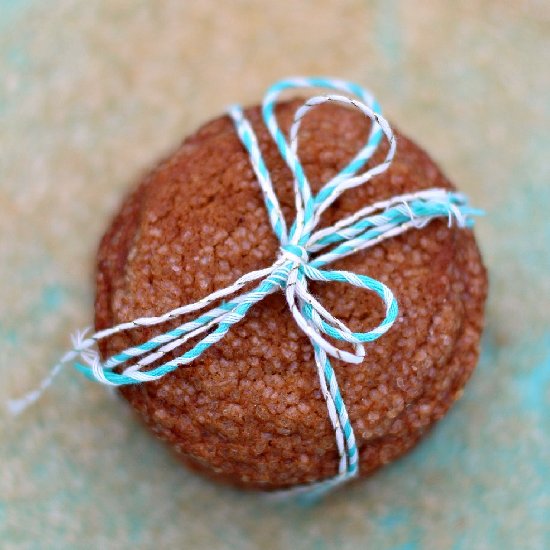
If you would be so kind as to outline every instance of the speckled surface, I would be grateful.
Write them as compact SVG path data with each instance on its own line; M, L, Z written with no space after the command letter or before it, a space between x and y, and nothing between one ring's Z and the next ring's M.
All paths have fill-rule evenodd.
M15 422L2 416L0 427L0 540L5 548L282 548L471 549L544 549L550 547L550 316L545 302L550 290L548 242L550 238L548 178L549 76L542 59L550 44L550 9L544 1L378 2L225 3L201 2L53 1L49 3L0 1L0 295L0 400L23 393L44 373L67 345L69 332L92 321L92 269L97 241L129 183L184 135L231 102L256 101L270 82L286 74L332 74L355 80L374 89L391 118L430 151L456 183L489 213L476 229L492 283L481 363L459 405L412 454L370 479L313 508L275 505L255 496L217 487L187 472L135 422L124 406L102 389L67 372L37 406Z

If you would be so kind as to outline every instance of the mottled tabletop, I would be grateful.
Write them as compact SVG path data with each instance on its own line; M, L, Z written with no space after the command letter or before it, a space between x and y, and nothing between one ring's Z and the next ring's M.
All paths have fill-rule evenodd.
M550 243L549 96L550 4L545 0L439 2L434 0L232 2L156 0L0 0L0 404L34 387L69 344L69 333L92 322L94 256L99 237L131 182L199 124L234 102L256 102L270 83L283 76L320 74L344 77L369 87L379 98L389 118L431 152L449 176L487 213L475 229L490 273L491 288L480 364L461 401L414 452L362 483L338 493L314 507L271 503L261 496L218 487L184 470L163 446L148 436L121 401L67 369L37 404L15 420L0 412L0 548L169 548L248 549L365 548L381 550L550 549Z

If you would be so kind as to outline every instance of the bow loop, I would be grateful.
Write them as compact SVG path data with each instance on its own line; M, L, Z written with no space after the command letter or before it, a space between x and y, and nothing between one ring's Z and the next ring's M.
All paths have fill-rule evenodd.
M262 111L266 125L274 140L283 159L289 168L293 176L295 199L296 217L290 231L289 238L291 242L306 242L311 232L319 222L321 215L345 190L363 183L375 175L384 171L391 162L395 151L395 143L389 125L381 115L379 105L371 94L355 84L336 79L314 78L307 79L295 78L280 81L269 89L264 99ZM348 164L337 176L326 182L316 196L312 194L310 185L298 155L299 130L303 119L311 109L326 102L340 103L358 109L366 116L372 120L368 141ZM360 100L354 100L342 95L335 94L311 97L296 111L290 131L290 143L279 127L274 111L276 102L282 92L292 88L324 88L356 96ZM377 148L384 133L391 144L383 162L357 177L357 172L366 164Z

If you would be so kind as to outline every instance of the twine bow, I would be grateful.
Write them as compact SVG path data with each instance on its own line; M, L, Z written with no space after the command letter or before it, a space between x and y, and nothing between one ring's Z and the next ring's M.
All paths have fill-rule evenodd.
M79 331L73 338L73 349L66 353L38 389L10 405L12 412L17 413L36 400L65 364L80 359L74 366L86 376L103 384L115 386L155 381L181 366L190 364L211 346L222 339L231 327L243 319L251 307L276 291L283 290L290 311L299 327L309 338L313 347L317 373L335 436L339 457L337 477L305 487L327 489L358 474L358 452L353 429L329 357L334 357L348 363L360 363L365 355L364 344L378 338L390 329L398 314L397 301L389 288L381 282L362 274L320 268L413 228L423 227L433 219L444 217L462 227L472 225L471 216L480 213L469 207L463 195L442 189L431 189L398 196L367 206L329 227L318 229L321 214L345 191L363 184L385 171L392 161L396 148L395 138L376 101L369 93L353 83L326 78L294 78L280 81L271 87L264 98L262 112L264 121L293 177L296 215L292 226L288 229L252 127L239 106L232 106L229 111L239 137L247 151L262 192L271 225L280 243L279 254L273 265L244 275L228 287L216 291L195 303L182 306L156 317L142 317L87 336ZM303 119L311 109L325 102L334 102L357 109L372 121L367 143L344 168L314 195L298 155L298 134ZM385 316L379 325L365 332L354 332L326 309L309 290L309 281L343 282L373 292L384 302ZM123 331L160 324L190 313L203 311L199 316L145 342L118 353L102 363L95 348L98 341ZM288 88L325 88L348 95L334 94L310 97L295 113L288 142L278 125L274 109L279 94ZM388 141L388 149L383 161L362 171L384 137ZM204 335L188 351L155 367L151 365L200 335ZM238 294L243 288L259 281L252 289Z

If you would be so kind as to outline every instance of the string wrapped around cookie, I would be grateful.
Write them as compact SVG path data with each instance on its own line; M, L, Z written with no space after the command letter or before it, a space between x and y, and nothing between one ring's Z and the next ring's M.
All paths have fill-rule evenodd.
M79 331L73 338L73 348L66 353L38 389L10 405L12 412L18 413L39 396L66 363L75 362L75 368L92 380L111 386L145 383L159 379L180 367L191 364L209 348L221 340L233 326L245 317L250 308L274 292L284 292L289 309L298 326L308 337L312 345L319 382L335 437L339 458L337 477L291 490L324 491L358 475L358 453L353 429L329 358L334 357L349 363L361 363L365 355L365 344L378 338L389 330L397 318L398 304L391 290L381 282L362 274L321 269L326 265L415 228L420 228L438 218L445 218L461 227L470 226L478 211L471 208L463 195L438 188L400 195L365 207L329 227L319 228L321 216L344 191L368 182L386 170L392 161L396 150L395 138L376 101L370 94L355 84L335 79L296 78L281 81L270 88L265 96L262 109L264 122L293 176L296 214L292 225L288 228L252 127L239 106L233 106L228 110L240 139L248 154L262 192L270 223L280 245L278 257L271 266L246 274L229 286L216 291L197 302L179 307L158 316L138 318L89 335ZM368 142L343 169L313 194L298 155L300 123L310 110L326 102L333 102L357 109L372 121ZM309 281L349 284L375 293L384 303L385 315L379 325L364 332L354 332L324 308L309 290ZM130 347L102 362L95 348L98 342L120 332L146 326L155 326L201 310L201 315L139 345ZM312 96L297 110L287 139L279 128L274 109L279 94L288 88L328 88L339 93ZM383 161L362 171L384 137L389 144ZM189 349L173 359L163 362L163 357L176 351L193 339L199 339Z

